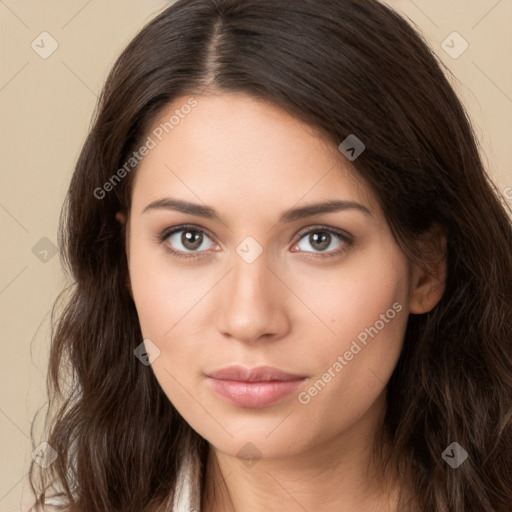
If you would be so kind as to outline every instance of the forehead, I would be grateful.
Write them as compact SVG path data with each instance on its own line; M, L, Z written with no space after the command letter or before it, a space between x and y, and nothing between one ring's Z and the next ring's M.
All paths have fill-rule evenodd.
M224 93L206 96L183 96L176 99L161 112L146 135L155 143L137 169L133 186L133 208L143 208L142 203L169 194L185 197L196 202L200 199L209 204L236 204L248 211L271 209L273 205L294 204L300 201L333 199L356 200L375 206L375 199L349 162L332 142L328 141L310 126L298 120L279 107L242 93Z

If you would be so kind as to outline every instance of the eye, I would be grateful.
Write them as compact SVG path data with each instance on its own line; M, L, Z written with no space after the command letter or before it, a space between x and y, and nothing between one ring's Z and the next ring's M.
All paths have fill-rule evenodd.
M350 237L346 234L333 228L329 228L321 226L309 230L302 235L299 241L293 246L292 251L297 252L294 248L298 246L301 251L308 252L313 252L312 257L329 257L338 255L345 252L351 243ZM307 251L307 245L313 248L313 251Z
M200 253L204 252L209 248L208 239L215 246L208 235L203 230L193 226L179 226L166 231L161 235L161 241L166 244L166 248L177 257L194 257L196 253Z
M158 241L164 244L167 251L179 258L192 258L202 256L208 249L219 250L218 246L211 239L204 230L192 225L190 226L183 225L166 230L158 237ZM301 252L310 253L309 257L318 258L323 258L336 256L345 252L352 243L350 235L330 227L319 226L302 233L299 241L292 246L292 252ZM307 245L313 248L313 252L307 249Z

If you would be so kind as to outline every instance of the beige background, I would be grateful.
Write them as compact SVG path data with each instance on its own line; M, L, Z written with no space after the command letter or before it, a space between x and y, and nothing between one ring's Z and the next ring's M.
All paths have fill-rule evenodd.
M98 95L107 73L122 48L145 23L170 2L159 0L86 0L38 1L0 0L0 138L1 142L0 208L1 244L0 296L2 350L0 361L0 512L20 510L20 501L29 499L26 475L33 448L30 442L30 421L45 401L46 361L49 343L49 311L64 281L57 255L53 254L59 213L77 155L86 135ZM473 121L491 177L512 202L512 151L510 122L512 111L512 31L512 0L387 0L389 4L412 20L454 75L453 85L465 104ZM469 43L468 49L457 58L450 57L441 43L455 30ZM58 44L58 49L45 60L31 48L32 42L50 49L48 36L38 36L47 31ZM447 39L454 51L460 49L461 40ZM36 446L45 439L36 437Z

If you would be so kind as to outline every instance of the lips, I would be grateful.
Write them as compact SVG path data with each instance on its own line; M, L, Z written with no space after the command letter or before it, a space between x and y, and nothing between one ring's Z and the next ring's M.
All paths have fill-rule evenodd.
M293 374L268 366L263 366L252 368L245 368L241 366L231 366L206 374L210 377L216 379L246 382L285 381L300 380L306 376Z
M292 374L276 368L265 366L253 368L246 368L239 366L232 366L208 373L207 379L213 391L231 403L240 407L254 408L272 405L280 401L297 389L307 377L300 375Z

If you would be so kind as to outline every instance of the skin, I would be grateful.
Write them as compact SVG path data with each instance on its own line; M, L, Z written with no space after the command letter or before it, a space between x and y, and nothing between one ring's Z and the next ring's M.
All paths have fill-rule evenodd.
M275 106L238 92L195 97L199 103L143 160L134 177L132 201L128 219L118 214L119 222L126 222L130 288L136 306L143 335L162 351L151 366L163 390L186 421L211 444L202 511L337 511L396 510L397 489L408 490L395 481L384 482L370 458L370 447L386 408L385 388L400 355L408 315L424 313L436 305L444 291L445 262L431 275L411 264L394 239L376 198L357 176L350 162L311 128ZM272 406L253 409L235 406L213 392L204 374L231 364L253 367L265 364L308 377L298 390ZM307 405L299 402L297 393L309 389L349 347L358 334L374 324L396 302L403 307ZM331 199L341 199L365 205L370 215L355 209L324 213L287 223L277 222L283 210ZM213 207L223 219L219 221L162 208L143 211L149 203L167 196ZM164 229L189 223L204 231L202 246L184 245L180 232L162 242L157 237ZM305 232L320 225L348 232L354 241L349 244L333 234L325 252ZM257 241L263 252L250 264L235 251L248 235ZM249 442L257 448L256 463L250 466L236 454ZM189 98L177 98L154 124L164 121ZM188 259L175 257L165 247L194 256ZM326 258L342 246L345 252ZM216 503L210 495L215 487Z

